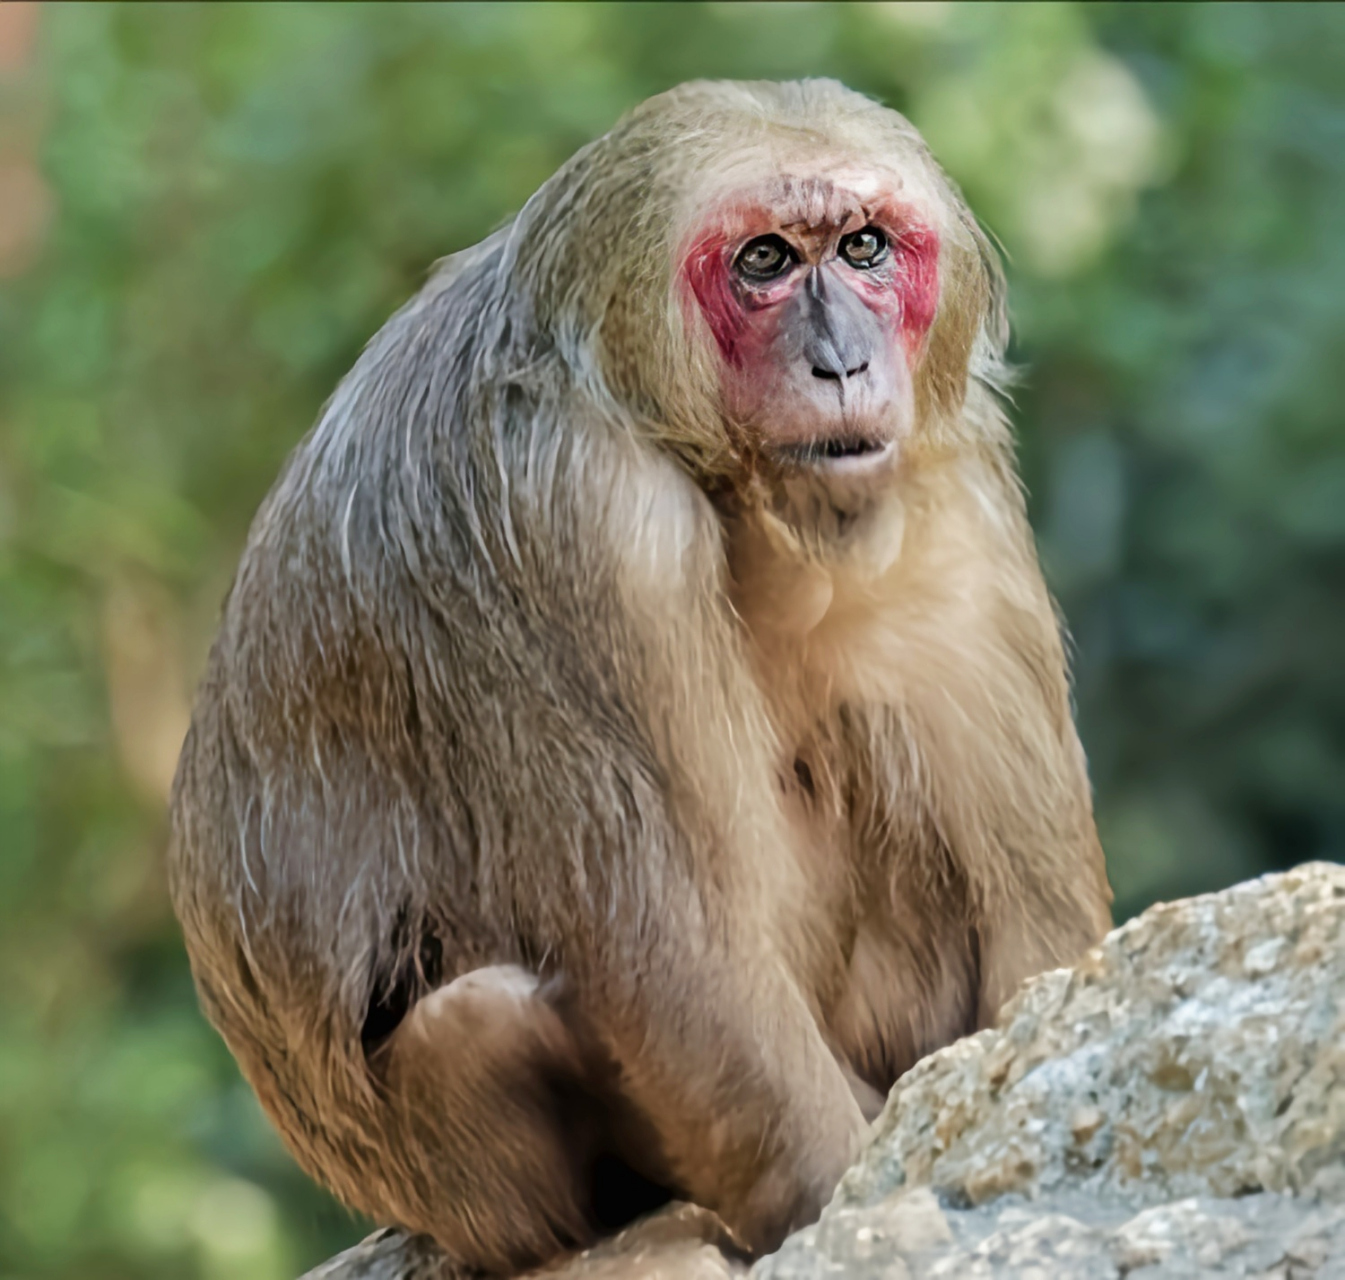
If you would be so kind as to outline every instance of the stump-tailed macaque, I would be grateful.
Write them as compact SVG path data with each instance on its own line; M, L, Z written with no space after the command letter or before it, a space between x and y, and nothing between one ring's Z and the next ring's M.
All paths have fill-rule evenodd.
M866 1115L918 1057L988 1023L1024 977L1078 958L1109 927L1109 895L1054 611L1038 567L999 397L1006 337L1000 268L986 238L907 120L832 82L689 84L646 102L564 166L506 227L452 258L372 340L257 515L205 675L175 787L172 885L204 1006L298 1160L353 1207L432 1236L462 1265L502 1274L545 1259L671 1195L713 1208L748 1250L765 1251L817 1215L866 1136Z

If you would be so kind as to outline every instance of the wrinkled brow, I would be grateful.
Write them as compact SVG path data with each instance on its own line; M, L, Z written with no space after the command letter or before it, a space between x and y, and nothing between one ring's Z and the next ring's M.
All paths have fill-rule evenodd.
M798 225L812 228L838 225L863 210L854 192L838 185L830 178L823 176L799 177L783 176L771 183L763 193L765 200L774 211L782 226Z

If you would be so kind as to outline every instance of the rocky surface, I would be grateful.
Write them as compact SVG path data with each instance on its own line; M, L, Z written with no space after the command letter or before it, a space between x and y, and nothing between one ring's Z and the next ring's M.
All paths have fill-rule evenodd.
M823 1218L752 1269L753 1280L790 1280L839 1275L893 1280L1086 1280L1253 1276L1283 1280L1345 1280L1345 867L1315 864L1202 897L1158 906L1114 932L1078 966L1038 977L1005 1009L999 1025L926 1058L895 1087L864 1156L846 1177ZM712 1216L685 1208L665 1213L548 1273L552 1276L716 1280L743 1270L722 1248ZM320 1269L322 1280L427 1280L435 1274L389 1256L390 1270Z
M738 1254L726 1230L712 1212L681 1203L653 1215L597 1246L519 1280L720 1280L747 1275L747 1267ZM305 1280L466 1280L465 1274L446 1263L427 1237L411 1237L392 1230L379 1232L300 1279Z

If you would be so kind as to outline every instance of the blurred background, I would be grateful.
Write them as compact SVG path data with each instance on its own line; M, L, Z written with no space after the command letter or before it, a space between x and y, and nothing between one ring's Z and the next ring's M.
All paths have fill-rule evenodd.
M295 1172L197 1007L164 888L165 801L195 681L250 518L282 461L367 338L421 282L431 262L497 226L570 153L643 97L688 77L834 75L910 114L1007 250L1022 383L1016 416L1041 554L1075 635L1078 715L1090 759L1119 915L1310 858L1345 858L1345 7L1280 5L855 5L51 6L0 4L0 1278L286 1280L365 1231Z

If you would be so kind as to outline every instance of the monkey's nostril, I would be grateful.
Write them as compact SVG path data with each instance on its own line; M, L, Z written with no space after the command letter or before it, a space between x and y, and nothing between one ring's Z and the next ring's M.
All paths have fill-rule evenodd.
M855 368L845 369L843 374L834 370L813 366L812 371L813 376L820 379L840 381L843 377L848 378L857 376L867 371L870 363L866 361Z

